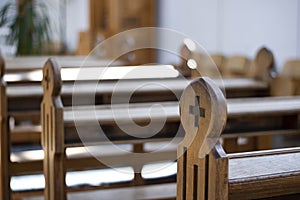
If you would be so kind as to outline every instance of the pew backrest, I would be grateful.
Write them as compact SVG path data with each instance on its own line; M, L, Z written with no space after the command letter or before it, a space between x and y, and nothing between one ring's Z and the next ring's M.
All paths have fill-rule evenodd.
M263 47L259 49L254 59L251 63L250 68L248 72L249 75L248 76L268 83L270 82L272 77L271 78L272 71L276 70L275 69L275 65L274 56L272 52L268 48L264 47Z
M287 60L283 67L283 68L279 74L274 79L272 82L271 86L271 94L274 96L287 96L300 95L300 60L292 59L294 60Z
M249 69L249 62L248 58L242 55L234 55L226 58L222 67L224 72L224 76L227 77L241 77L246 76L247 73Z

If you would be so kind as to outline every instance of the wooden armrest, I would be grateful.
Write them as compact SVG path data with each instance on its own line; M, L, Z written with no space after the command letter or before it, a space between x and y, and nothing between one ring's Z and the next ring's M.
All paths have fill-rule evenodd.
M229 161L229 192L232 198L243 199L253 199L274 196L280 196L299 193L300 183L300 148L293 149L269 151L258 152L251 155L251 153L244 155L244 157L230 158Z

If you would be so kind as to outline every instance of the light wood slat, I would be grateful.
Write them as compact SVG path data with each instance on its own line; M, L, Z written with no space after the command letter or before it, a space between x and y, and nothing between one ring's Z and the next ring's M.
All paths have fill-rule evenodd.
M22 126L13 127L10 131L10 137L11 143L16 144L21 143L19 144L30 143L40 143L41 135L41 127L40 125L36 126L31 125L31 126L20 125Z
M238 200L247 199L259 199L263 198L272 197L280 199L289 199L292 197L288 195L294 195L294 199L299 199L300 193L299 195L300 181L300 171L295 171L293 172L287 172L280 174L273 174L269 176L264 177L264 176L252 179L246 179L243 181L238 181L236 182L232 181L229 186L229 191L230 199L240 199Z
M300 97L298 96L299 97L295 97L279 98L273 97L249 100L239 101L238 102L233 100L233 101L229 100L228 103L228 113L229 113L231 117L237 117L240 115L259 115L263 114L268 115L275 114L279 115L283 113L285 114L299 112L300 110Z
M281 130L264 131L251 131L247 133L243 132L241 132L225 134L222 135L223 138L237 138L242 136L243 137L251 137L260 136L277 135L293 135L300 134L300 129L279 129Z
M227 89L243 89L241 88L248 89L257 89L268 88L268 84L265 82L252 79L248 78L225 78L221 80L215 79L213 79L217 85L222 86L222 85Z
M251 157L247 156L238 158L231 158L229 161L229 177L230 181L237 181L247 179L259 179L260 176L265 177L269 175L273 175L286 173L300 171L300 148L298 148L298 152L293 152L289 151L285 153L283 152L272 152L268 155L267 151L263 152L261 156L259 156L254 152Z
M72 192L72 188L71 191L68 195L68 199L72 200L73 199L88 199L93 200L101 197L101 200L111 200L113 196L114 197L118 196L122 196L122 199L127 200L139 199L140 200L175 200L176 198L176 184L174 183L166 183L164 184L154 185L140 186L121 188L92 191L80 192ZM45 198L37 196L39 197L32 197L24 198L24 200L42 200Z
M99 58L88 56L90 57L82 56L17 56L19 57L7 58L5 59L6 67L6 72L10 73L13 72L18 72L27 70L33 70L42 69L45 63L48 59L49 57L53 57L59 61L62 67L66 68L79 67L83 65L84 66L106 66L111 64L118 65L123 65L126 63L123 61L114 61L112 64L112 61L108 59L97 59Z
M103 95L108 94L112 94L114 91L118 94L127 94L134 91L140 93L161 92L165 92L169 91L174 92L181 92L188 83L186 80L178 79L157 79L153 80L134 80L136 81L123 80L118 83L116 82L107 82L105 81L97 83L84 83L72 84L65 83L62 87L62 95L72 95L74 91L77 95L83 94L94 94L95 92ZM34 85L26 85L24 86L9 86L7 89L8 97L10 98L27 97L25 96L32 97L36 96L41 97L43 93L42 92L42 88L39 84L38 86ZM29 90L32 92L28 93L28 91Z
M178 102L163 102L158 104L156 103L140 103L125 105L127 104L122 105L110 106L112 105L104 106L96 106L91 108L90 106L86 106L71 108L64 108L64 122L66 127L69 124L74 124L74 121L79 122L85 123L96 119L102 124L111 124L117 121L121 123L130 123L132 120L136 122L150 122L150 119L154 121L159 122L165 119L168 121L173 121L178 122L179 113L179 109ZM156 109L154 105L158 105Z
M159 162L163 160L172 162L172 161L176 160L176 153L175 149L172 150L160 151L152 153L147 156L141 155L138 160L133 161L132 154L126 153L120 154L120 152L116 153L112 152L103 152L101 156L97 158L92 156L87 152L85 152L85 155L74 155L69 156L66 160L66 164L65 166L67 171L81 171L90 169L101 168L107 168L107 163L109 163L111 167L120 167L124 166L139 167L152 163ZM27 158L21 158L18 162L14 162L10 165L11 169L11 175L14 176L33 174L37 174L43 172L43 160L39 159L31 159ZM127 157L126 161L125 163L123 157Z
M281 115L296 114L300 112L300 97L289 97L285 98L269 97L264 98L244 99L240 104L234 101L228 100L228 118L232 118L240 115L245 116L249 114L261 115L261 116L273 114L274 116ZM115 114L110 110L110 106L97 106L92 108L83 106L74 109L70 108L65 108L64 118L66 123L74 121L73 112L78 112L78 116L82 116L78 120L88 121L91 117L95 118L95 112L97 117L99 117L99 121L106 123L111 123L114 117L121 118L126 118L123 112L127 112L127 106L118 105L120 106L116 107ZM149 118L143 114L149 113L149 109L156 103L136 103L133 107L129 107L130 115L133 119L140 120L149 120ZM170 120L179 121L179 107L178 102L162 102L158 104L165 108L167 118ZM152 119L160 119L162 118L161 114L158 110L157 113L153 113Z
M176 149L177 145L183 138L178 138L178 140L174 140L171 145L169 138L152 138L150 139L144 139L126 140L118 141L114 142L114 146L111 145L111 142L91 143L88 145L89 147L88 149L84 147L72 147L72 145L68 146L66 153L67 157L69 160L82 158L86 158L91 157L91 153L96 156L103 156L103 155L107 156L117 154L119 154L121 149L128 152L133 151L133 145L138 145L136 144L144 145L144 149L142 152L146 153L153 152L157 151L157 150L162 148L166 151L173 151ZM27 151L15 152L11 153L11 161L18 163L23 163L27 161L31 161L42 160L44 157L42 150L25 150ZM117 152L115 146L118 146L119 150L118 148ZM93 148L94 145L97 148Z
M171 78L178 77L179 75L172 65L152 65L130 66L97 66L95 67L91 66L81 67L80 65L77 67L61 68L61 76L63 81L74 81L85 80L83 81L92 80L94 81L99 80L104 80L133 79L161 78ZM7 83L20 81L25 82L41 82L42 78L42 71L40 68L39 70L14 73L8 74L10 73L5 74L4 78Z
M125 188L104 190L100 191L90 192L90 196L93 197L97 196L104 200L110 200L115 196L122 196L122 199L128 199L150 200L150 199L154 200L159 200L176 199L176 184L174 183L170 183L166 184L162 184L150 186L141 186ZM87 191L86 193L78 194L79 195L74 194L74 198L76 195L78 199L85 198L85 196L89 194ZM70 200L73 195L71 193L70 195Z
M114 121L125 124L130 124L131 120L132 120L136 123L150 123L150 115L151 107L157 103L134 103L134 107L120 104L118 107L114 107L113 111L109 105L100 105L93 107L80 106L76 108L65 107L64 118L66 127L75 127L74 114L75 113L77 125L81 123L85 123L90 121L99 121L103 125L111 125L117 123ZM243 99L243 101L237 100L236 101L228 100L228 124L233 124L236 122L231 120L240 116L246 117L255 116L275 116L281 117L291 115L297 115L300 111L299 109L300 103L299 97L287 97L283 98L271 97L266 98L257 98ZM159 122L164 119L168 122L179 122L179 109L178 102L162 102L158 104L163 108L163 113L161 109L152 109L152 115L151 120ZM249 136L267 135L286 134L294 134L300 131L293 128L283 130L282 127L280 130L248 131L250 133L240 132L234 133L227 131L224 137L237 137L242 135L246 137ZM17 117L15 119L35 116L39 113L24 112L12 112L11 115ZM22 135L18 134L11 137L15 140L21 140L26 139ZM32 137L36 137L36 130L28 129L24 131L28 133L33 133ZM250 102L250 106L243 102ZM20 131L16 130L17 133L21 133ZM286 105L281 107L277 105ZM252 110L256 110L254 114ZM128 118L129 115L132 118Z
M96 83L81 83L76 84L76 93L80 94L84 94L92 92L98 92L102 94L110 94L115 91L121 94L136 90L137 86L141 86L138 91L142 93L143 92L164 92L169 91L178 92L182 92L191 80L187 79L157 79L153 80L137 80L133 81L125 80L121 80L116 86L116 82L101 82L101 80L97 86ZM255 81L251 79L225 79L222 81L215 80L220 87L224 86L229 93L231 89L232 90L247 90L251 89L264 90L268 89L267 85L259 81ZM42 87L39 85L26 85L22 86L9 86L7 89L7 93L9 98L15 97L30 96L42 96ZM62 94L72 94L74 90L74 85L65 83L62 88ZM27 92L30 91L30 93Z

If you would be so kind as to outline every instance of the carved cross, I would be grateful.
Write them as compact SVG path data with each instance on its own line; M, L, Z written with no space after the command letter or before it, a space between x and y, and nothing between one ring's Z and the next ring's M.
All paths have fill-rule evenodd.
M193 115L194 115L195 119L194 121L194 125L195 127L199 127L199 119L200 117L205 118L205 109L201 107L200 106L200 96L196 96L195 99L195 105L190 105L189 109L189 113Z
M44 79L46 82L46 89L48 90L49 89L49 85L50 81L49 72L47 68L46 73Z

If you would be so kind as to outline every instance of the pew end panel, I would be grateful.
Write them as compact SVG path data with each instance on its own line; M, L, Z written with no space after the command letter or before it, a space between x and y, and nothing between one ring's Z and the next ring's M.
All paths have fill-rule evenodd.
M10 170L9 166L10 156L10 149L8 128L8 121L7 102L6 83L3 77L4 76L5 66L4 60L1 54L0 55L0 127L1 125L0 132L0 138L1 136L0 145L0 161L1 159L0 170L1 175L0 184L0 199L7 199L7 200L11 199L10 192L11 191L10 186Z
M250 66L250 68L248 72L249 73L248 76L258 80L260 80L268 83L272 80L271 75L274 70L275 70L274 57L274 56L271 50L265 47L261 47L257 52L255 57Z
M222 184L227 178L227 161L215 146L224 127L226 120L227 107L224 96L220 89L208 78L198 78L191 83L184 92L180 101L180 105L181 121L186 134L184 140L178 147L177 198L180 199L207 199L208 197L214 199L223 199L228 189L226 185ZM220 166L222 168L224 173L217 174L209 173L209 168L211 167L216 170ZM213 153L209 153L213 148Z
M210 148L206 148L207 151L203 151L203 148L211 138L209 136L213 131L217 131L219 136L223 130L227 116L225 103L214 104L213 100L209 101L210 105L208 110L206 100L193 86L196 84L204 90L205 86L199 81L191 83L184 92L180 102L180 108L181 120L186 134L182 144L178 147L178 167L177 198L182 199L275 199L282 198L299 197L300 179L300 165L299 161L300 151L300 147L292 148L229 154L226 153L217 139ZM199 117L195 117L193 108L195 103L197 106ZM203 102L192 100L198 93ZM205 118L201 117L201 108L205 110ZM276 111L276 109L267 111L267 116ZM217 115L212 114L218 104ZM249 115L254 115L254 112L249 111ZM214 129L209 129L211 124L213 124ZM215 96L208 92L206 95ZM234 113L231 107L230 114ZM208 115L211 118L207 119Z
M43 78L42 83L44 92L44 96L41 104L41 108L42 138L42 144L44 151L44 163L43 167L46 185L44 190L46 200L66 199L65 174L65 168L63 160L65 159L64 135L63 132L63 108L60 96L60 92L62 84L60 73L60 67L56 61L50 58L46 63L43 69Z

